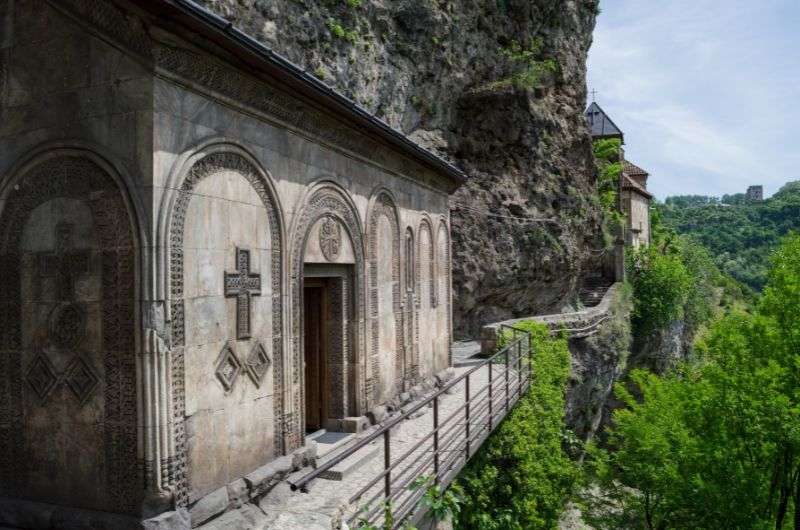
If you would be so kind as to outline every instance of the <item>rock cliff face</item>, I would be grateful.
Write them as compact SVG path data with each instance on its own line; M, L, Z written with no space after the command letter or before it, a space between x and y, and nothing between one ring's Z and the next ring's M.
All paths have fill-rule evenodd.
M600 211L594 194L595 175L590 141L582 115L586 99L585 63L597 10L597 0L202 0L203 4L359 103L424 146L454 160L471 178L452 200L454 310L455 336L474 336L482 323L560 309L573 299L582 271L590 267L591 250L600 247ZM508 82L541 62L553 66L533 79Z

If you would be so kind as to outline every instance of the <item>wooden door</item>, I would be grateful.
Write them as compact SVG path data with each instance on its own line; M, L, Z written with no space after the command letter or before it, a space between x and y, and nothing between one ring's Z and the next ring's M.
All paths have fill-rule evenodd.
M304 288L305 366L305 400L306 430L310 432L323 428L325 417L324 413L326 397L324 390L325 386L326 347L325 318L326 290L323 284L312 282Z

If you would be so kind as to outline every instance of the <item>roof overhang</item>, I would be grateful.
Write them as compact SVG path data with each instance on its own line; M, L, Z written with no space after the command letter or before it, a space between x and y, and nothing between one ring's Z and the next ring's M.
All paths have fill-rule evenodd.
M294 96L310 100L347 123L354 128L379 139L404 155L422 164L451 181L454 190L468 179L460 169L436 154L422 147L350 99L331 88L290 61L235 27L232 23L190 0L136 0L135 5L167 23L167 27L182 26L204 37L234 56L249 68L266 75Z

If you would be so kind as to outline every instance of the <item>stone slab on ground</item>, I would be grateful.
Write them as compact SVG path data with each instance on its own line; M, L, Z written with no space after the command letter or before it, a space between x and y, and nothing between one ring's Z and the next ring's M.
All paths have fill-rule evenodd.
M318 459L322 459L348 443L355 439L354 434L341 432L327 432L313 439L317 444L317 455Z
M368 463L382 452L382 448L376 443L373 443L368 446L372 449L368 451L360 451L352 455L321 475L319 478L336 481L341 481L359 469L364 465Z
M202 498L189 508L189 512L191 517L193 527L204 523L213 517L227 509L229 502L227 486L217 490Z

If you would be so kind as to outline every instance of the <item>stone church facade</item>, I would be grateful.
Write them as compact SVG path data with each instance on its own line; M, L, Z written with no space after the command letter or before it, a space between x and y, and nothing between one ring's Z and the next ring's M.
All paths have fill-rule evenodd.
M306 433L321 428L337 430L450 365L451 307L449 196L464 178L460 172L210 14L183 1L0 0L0 319L0 498L16 501L16 517L35 517L25 503L95 511L129 522L187 506L303 445Z

